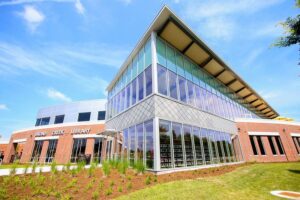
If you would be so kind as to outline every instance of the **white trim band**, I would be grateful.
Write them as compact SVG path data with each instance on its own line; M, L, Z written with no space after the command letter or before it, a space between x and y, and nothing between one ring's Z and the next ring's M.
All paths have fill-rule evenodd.
M291 136L294 137L300 137L300 133L291 133Z
M76 135L73 135L73 138L106 138L102 135L92 134L80 134Z
M48 136L44 137L37 137L36 136L35 141L46 140L52 140L59 139L59 136Z
M27 141L27 139L17 139L12 141L14 142L12 143L23 143Z
M248 135L252 135L263 136L279 136L279 133L277 132L248 132Z

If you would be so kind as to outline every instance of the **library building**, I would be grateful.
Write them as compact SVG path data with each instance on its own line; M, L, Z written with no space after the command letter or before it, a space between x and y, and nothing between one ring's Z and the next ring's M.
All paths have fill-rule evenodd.
M180 19L167 7L163 7L150 26L120 68L116 75L107 87L107 99L77 102L41 109L38 113L35 127L14 132L4 153L4 162L13 162L16 158L23 162L31 162L36 160L40 162L50 162L54 160L58 163L77 162L83 158L87 161L96 160L100 163L104 159L127 159L131 164L142 159L148 170L155 171L191 169L212 165L229 164L254 161L261 162L277 162L298 161L300 157L300 123L280 120L275 120L279 115L261 96L238 75L201 39Z

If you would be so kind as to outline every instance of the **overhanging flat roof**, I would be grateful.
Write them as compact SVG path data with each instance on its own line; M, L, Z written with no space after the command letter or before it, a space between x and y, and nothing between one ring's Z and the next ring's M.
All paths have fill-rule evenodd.
M217 55L180 19L166 6L164 6L154 20L144 35L140 40L134 49L123 64L121 68L113 80L108 86L107 90L110 90L117 81L123 72L137 53L140 48L150 36L153 31L157 32L158 35L180 51L183 54L195 62L199 67L203 69L227 87L241 99L245 101L251 108L251 110L259 116L272 119L280 115L238 75Z

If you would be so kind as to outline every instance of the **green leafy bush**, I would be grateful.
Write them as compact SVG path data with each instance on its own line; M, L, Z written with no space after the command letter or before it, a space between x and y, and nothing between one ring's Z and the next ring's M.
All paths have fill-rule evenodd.
M112 194L112 188L108 188L105 192L105 195L108 196Z
M54 160L51 164L51 173L53 174L57 174L58 170L57 169L57 165L55 161Z
M110 166L109 162L105 160L106 161L103 161L102 165L102 169L103 173L105 176L109 176L110 172Z
M147 176L145 182L146 185L149 185L151 182L151 177L149 176Z
M132 183L130 181L127 185L127 189L130 190L132 189Z
M65 165L65 169L67 172L70 171L71 167L71 162L70 161Z
M15 175L16 174L16 170L18 166L18 163L16 162L14 162L9 171L9 175Z
M97 167L96 163L92 163L90 166L90 168L88 170L88 176L89 178L93 176L95 173L96 165Z
M129 164L127 160L122 160L124 161L119 162L118 167L118 172L123 175L125 175L128 168Z
M135 170L136 168L137 173L141 173L140 174L145 172L145 168L146 170L144 163L142 162L144 161L140 159L138 160L137 161L134 166Z
M97 200L99 197L99 192L98 191L94 191L92 194L92 198L93 200Z

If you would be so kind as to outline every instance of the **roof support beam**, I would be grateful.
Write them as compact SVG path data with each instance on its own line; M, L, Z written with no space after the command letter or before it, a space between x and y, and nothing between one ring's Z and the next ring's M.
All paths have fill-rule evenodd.
M257 108L265 103L262 103L254 107Z
M244 99L245 99L251 96L253 94L251 93L243 97L241 98Z
M235 91L235 93L238 93L246 88L246 86L243 86L243 87Z
M214 78L216 78L226 71L225 67L224 69L223 69L218 73L215 75L214 74Z
M157 33L157 35L159 35L160 36L163 31L169 23L171 21L170 17L165 23L164 25L163 23L163 25Z
M267 109L269 108L267 107L259 111L262 112Z
M248 103L251 104L257 101L258 100L260 100L258 98L250 102Z
M273 110L269 111L263 114L268 117L271 116L266 114L273 112L271 111Z
M235 78L224 85L227 87L237 81L237 79Z
M194 41L193 40L182 50L182 54L185 54L188 49L193 45Z
M210 57L205 60L200 64L199 63L199 67L203 68L214 58Z

